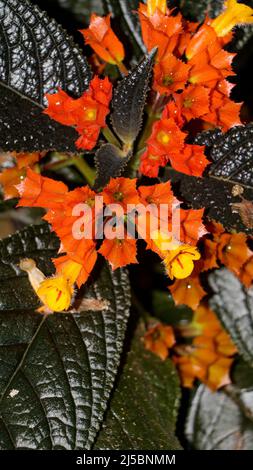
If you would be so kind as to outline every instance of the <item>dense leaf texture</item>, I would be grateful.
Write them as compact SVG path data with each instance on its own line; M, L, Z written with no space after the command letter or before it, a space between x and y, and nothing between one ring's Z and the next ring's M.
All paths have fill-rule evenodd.
M138 17L137 12L139 5L139 0L103 0L104 8L106 12L110 12L117 21L120 22L120 28L128 37L133 47L135 52L138 56L145 51L145 47L142 40L141 35L140 26Z
M220 131L216 131L200 134L196 142L201 145L206 145L209 149L210 159L213 163L208 168L206 174L203 178L198 178L180 174L171 170L167 171L169 175L175 183L179 183L179 188L180 192L186 201L190 202L194 208L206 207L208 216L213 219L223 224L226 229L231 230L243 231L247 233L251 233L252 229L246 226L238 213L233 212L232 204L242 201L239 196L234 197L232 193L234 185L239 184L243 189L243 197L248 200L253 200L253 125L235 127L224 134Z
M113 112L111 117L113 126L115 131L122 141L127 144L132 144L135 140L139 133L142 125L144 107L146 103L147 93L149 89L155 51L148 56L145 57L140 64L129 73L117 86L114 92L112 104L113 108Z
M45 103L45 93L53 93L59 87L77 96L81 94L87 88L90 78L90 72L86 61L66 33L55 21L50 19L35 5L30 4L29 0L0 0L0 97L1 101L0 118L0 148L6 150L28 151L45 149L74 150L75 131L59 125L41 114Z
M128 155L124 155L121 150L112 144L108 144L102 145L96 154L95 159L96 166L97 172L97 177L95 183L95 189L99 189L102 188L109 182L110 178L114 178L120 176L123 172L126 167L128 162L132 155L132 152L129 152Z
M235 385L228 385L224 390L213 394L208 388L203 385L199 387L192 402L187 422L186 430L186 434L193 447L200 450L252 450L253 444L253 370L245 365L236 367L235 380Z
M0 449L89 449L100 426L117 369L129 308L129 288L126 273L120 270L113 274L106 266L99 272L94 283L83 291L84 298L102 300L101 309L97 305L93 311L82 310L81 305L78 313L58 314L43 317L31 309L37 306L37 301L24 273L19 270L18 263L21 258L32 257L44 271L51 272L50 257L55 254L58 247L58 241L50 235L47 225L33 228L29 228L1 242L0 247L1 258L0 265L0 368L1 372L0 389Z
M165 450L180 449L180 445L174 433L179 401L179 388L178 377L172 363L168 360L163 362L153 354L146 351L142 345L140 336L138 333L134 339L123 370L110 404L110 408L106 415L103 427L99 434L95 449L136 450L136 449L155 450L161 449Z
M214 292L214 296L211 298L210 303L211 307L216 311L238 348L240 353L247 362L253 365L253 288L247 289L241 284L237 277L229 271L224 268L216 271L209 276L209 282Z
M198 1L194 0L179 0L180 9L184 16L194 21L200 21L204 19L207 14L210 18L214 18L219 15L224 5L224 0L202 0Z

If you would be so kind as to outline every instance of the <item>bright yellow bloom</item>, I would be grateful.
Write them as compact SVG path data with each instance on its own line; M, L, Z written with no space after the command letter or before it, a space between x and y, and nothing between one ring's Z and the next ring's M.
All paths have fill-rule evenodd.
M150 18L153 14L154 15L156 9L159 9L164 15L166 12L167 8L167 4L166 0L148 0L147 3L147 7L148 15Z
M187 278L192 272L194 268L194 261L199 260L200 258L200 254L197 248L186 244L179 244L179 242L168 237L163 233L159 231L154 231L152 234L152 239L155 244L161 253L168 276L172 279L176 278L181 279Z
M215 19L212 21L211 25L216 32L219 37L225 36L227 34L238 24L253 23L253 9L245 4L239 3L235 0L227 0L226 4L226 10Z
M60 312L66 310L70 307L74 291L74 284L83 266L73 261L67 261L63 266L60 274L58 274L50 278L46 278L44 274L36 267L34 260L30 259L26 259L21 261L20 265L21 269L27 272L31 284L34 290L46 309L55 312Z
M200 258L200 254L197 248L189 245L180 245L177 249L170 251L164 260L164 264L166 268L166 271L171 280L175 278L180 279L188 278L192 272L194 268L194 261L199 260Z

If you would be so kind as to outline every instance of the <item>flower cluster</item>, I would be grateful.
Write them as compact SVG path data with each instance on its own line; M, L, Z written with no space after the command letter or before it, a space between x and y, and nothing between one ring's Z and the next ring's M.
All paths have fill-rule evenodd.
M240 104L235 103L229 98L233 85L227 81L228 77L234 75L232 68L232 62L235 55L224 50L224 46L232 39L230 32L235 23L252 20L241 11L244 7L252 12L250 8L243 5L237 5L238 11L234 13L235 1L227 3L227 10L214 20L207 17L203 25L186 21L180 13L175 14L173 10L167 9L165 0L150 2L146 5L140 4L139 11L143 40L149 52L155 47L159 48L154 71L154 82L153 87L157 94L166 96L168 102L159 120L154 123L151 135L147 142L147 148L141 158L141 172L147 176L154 177L158 175L159 167L164 166L169 162L174 169L190 175L201 176L208 163L204 153L204 147L187 143L189 122L198 119L198 125L213 126L226 130L240 123ZM231 18L233 10L233 21Z
M180 209L179 220L179 230L180 242L175 240L169 250L163 247L162 233L160 227L162 223L170 230L172 221L172 205L175 199L169 182L155 185L136 188L136 180L122 177L111 179L107 186L98 194L87 186L69 191L65 184L42 176L28 169L27 178L18 186L21 197L18 206L41 207L47 209L44 219L50 223L54 231L61 241L60 253L64 255L54 260L57 271L66 278L71 287L67 290L72 293L72 285L76 282L79 287L85 283L95 264L98 253L102 254L109 262L113 270L137 261L137 240L133 235L129 236L126 224L129 218L135 223L135 218L132 218L132 207L141 203L143 207L152 204L152 210L157 208L158 226L158 233L149 232L147 228L151 216L150 212L145 212L141 215L136 229L141 237L146 240L148 248L159 254L163 261L166 271L171 279L175 277L182 279L190 274L194 267L194 263L200 256L196 246L199 239L206 231L202 221L203 210L186 210ZM106 224L102 221L103 226L102 243L100 247L97 237L97 220L103 207L96 207L96 196L102 197L102 206L112 205L114 211L106 214ZM122 224L119 231L115 224L115 214L119 207L121 210ZM170 210L165 213L159 211L160 206L165 200ZM53 310L62 310L62 296L59 296L61 301L59 306L55 302ZM93 229L87 236L85 230L88 226ZM47 286L47 293L52 285L52 279ZM82 218L80 211L80 204L82 204ZM70 305L67 301L65 307Z
M214 391L230 383L229 371L237 351L229 336L223 329L214 313L205 304L201 304L194 314L193 320L190 326L187 335L194 337L193 338L191 345L179 346L175 348L176 353L172 358L179 371L183 387L192 387L196 379L201 381Z
M112 96L112 86L108 78L101 79L96 76L91 81L88 90L80 98L76 99L71 98L67 93L60 89L55 94L47 94L48 106L43 112L56 121L64 125L74 127L80 136L76 142L77 149L85 149L90 150L95 147L101 128L106 127L106 117L109 112L109 107Z
M212 222L207 225L209 234L202 239L201 259L195 263L194 269L188 278L183 280L177 279L169 288L174 300L177 305L184 304L195 310L206 293L201 284L200 275L207 271L224 266L236 275L247 288L251 286L253 279L253 253L250 247L250 240L245 233L230 233L226 232L221 224Z
M144 336L144 343L146 348L156 354L163 360L167 358L170 351L173 361L178 369L183 387L192 388L196 379L206 384L210 389L214 391L230 383L229 371L234 360L234 356L237 351L229 336L223 329L214 312L210 310L206 304L202 303L195 312L191 322L178 327L179 338L175 339L175 333L171 326L160 324L151 327Z

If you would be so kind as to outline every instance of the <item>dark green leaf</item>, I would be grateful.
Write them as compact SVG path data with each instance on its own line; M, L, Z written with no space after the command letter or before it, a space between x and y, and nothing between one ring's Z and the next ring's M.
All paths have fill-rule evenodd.
M140 25L137 12L139 5L139 0L103 0L104 7L106 12L111 12L115 21L120 22L120 29L126 34L130 41L133 46L135 53L139 56L147 51L146 50L142 40L141 35Z
M242 285L236 276L224 268L216 271L209 276L209 281L215 295L211 298L210 303L211 307L215 310L237 346L240 353L247 362L253 367L253 288L247 289Z
M109 182L110 178L114 178L120 176L126 168L128 162L132 155L132 152L130 152L126 155L118 148L112 144L107 143L107 144L101 146L97 152L95 156L95 160L97 172L97 176L94 187L97 190L102 188Z
M202 0L198 1L194 0L179 0L179 4L180 10L184 16L188 19L195 21L201 21L205 19L206 15L212 18L214 18L219 15L222 10L224 6L224 0Z
M188 306L182 305L176 306L174 301L172 297L169 293L163 291L155 290L153 292L153 314L156 318L165 323L173 325L177 325L183 321L190 321L192 317L192 311Z
M125 365L121 374L102 428L95 445L95 449L136 450L161 450L181 449L180 445L175 435L175 427L180 397L180 390L177 374L170 360L163 362L153 354L145 350L140 339L140 330L135 336L130 351L127 356Z
M102 0L56 0L59 5L64 9L73 13L80 22L84 21L84 19L88 20L91 13L103 14Z
M234 127L224 134L219 131L215 131L201 134L196 140L196 143L209 147L211 164L203 178L198 178L181 174L169 169L167 173L173 182L179 184L179 190L184 199L194 208L206 207L207 211L207 216L212 219L222 223L227 230L233 230L242 231L246 233L252 233L252 228L246 225L239 213L235 212L233 204L241 202L241 198L232 194L233 187L238 183L243 191L243 196L246 200L253 201L253 195L253 129L252 125Z
M130 301L128 279L125 271L119 269L113 274L106 265L97 274L95 281L84 289L82 303L76 313L58 314L43 316L33 311L38 303L24 272L20 271L18 265L20 258L31 257L36 260L40 269L48 274L53 271L50 258L56 254L59 244L46 225L31 227L1 242L0 247L0 367L1 372L0 387L0 449L90 449L102 421L119 362L129 309ZM97 300L93 310L88 310L86 298Z
M155 54L157 52L152 52L150 55L145 57L139 65L135 68L121 81L119 83L114 91L113 102L112 100L113 112L111 117L114 130L119 137L125 144L129 145L133 144L139 133L142 125L144 107L146 103L147 94L149 89L151 76Z
M227 386L221 391L214 393L203 385L199 387L192 402L186 428L186 435L193 447L198 450L252 450L253 442L253 370L247 366L239 364L235 369L234 375L235 383Z
M90 73L87 63L76 46L59 25L27 0L0 0L0 98L1 102L0 115L0 148L4 150L28 151L45 150L76 151L74 143L77 135L73 129L59 124L53 121L47 116L42 114L43 107L46 103L44 96L47 93L52 93L60 87L78 97L87 88L90 78Z

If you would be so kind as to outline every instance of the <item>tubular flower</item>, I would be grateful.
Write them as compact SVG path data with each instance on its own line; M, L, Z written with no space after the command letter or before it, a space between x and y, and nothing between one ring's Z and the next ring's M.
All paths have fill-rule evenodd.
M112 86L108 78L102 79L95 77L90 82L89 89L79 99L74 99L69 96L63 91L59 89L57 93L53 94L47 94L46 97L48 101L48 108L43 112L56 121L64 125L72 126L76 129L80 136L76 143L77 148L81 148L90 150L95 147L101 128L106 127L106 117L109 112L109 106L112 96Z
M41 301L45 312L60 312L66 310L70 307L74 291L73 286L81 270L81 265L74 262L69 261L64 264L61 274L53 276L52 278L46 278L42 272L36 267L36 263L31 259L25 259L20 262L20 268L27 272L31 285Z
M165 13L160 8L156 8L151 16L150 14L151 9L148 9L147 5L140 3L139 10L139 17L141 25L143 40L149 52L156 47L158 48L158 52L157 57L159 61L165 53L173 53L173 52L177 45L179 36L182 32L182 19L180 14L171 17L171 11L167 9Z
M172 327L161 324L158 324L153 327L149 329L146 333L144 337L144 342L145 348L160 357L161 360L165 360L169 354L169 349L173 347L175 343L175 338L174 333Z
M176 280L169 288L173 298L176 305L185 305L189 307L193 310L195 310L206 293L202 287L198 275L193 274L187 278L182 280Z
M150 17L154 14L157 9L162 13L165 14L167 10L167 1L165 0L148 0L147 3L147 8L148 16Z
M158 250L161 254L166 271L171 280L175 279L173 278L182 279L187 278L192 272L194 268L194 261L200 260L200 254L196 247L193 247L189 245L179 245L179 242L173 241L172 237L168 240L168 236L160 231L152 233L152 239Z
M173 119L162 119L154 124L153 129L151 136L148 141L148 149L152 154L157 155L168 157L170 152L176 147L178 149L182 149L186 135L186 134L181 131Z
M80 31L84 37L86 44L90 45L97 55L106 62L113 64L117 64L121 63L124 59L125 55L123 44L119 40L113 31L111 27L110 14L105 17L101 17L93 13L91 17L89 28Z
M229 33L233 28L235 26L238 24L253 23L253 9L245 4L240 3L236 0L226 0L226 8L224 12L211 22L211 26L215 31L217 35L222 37Z

